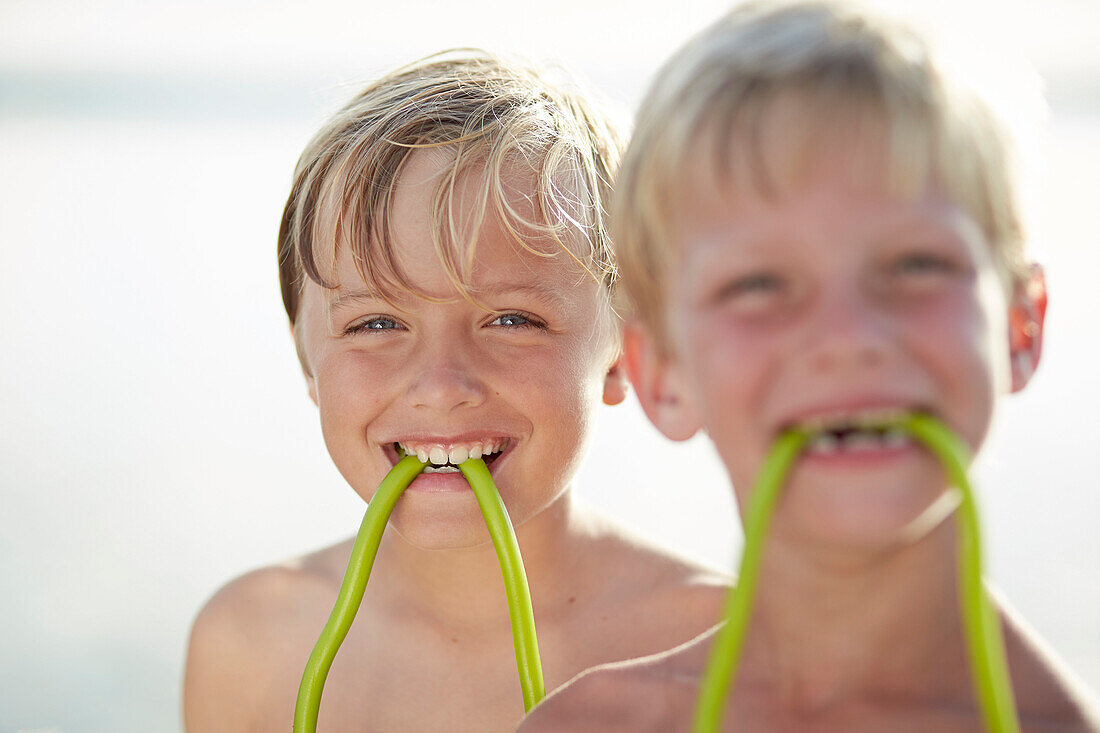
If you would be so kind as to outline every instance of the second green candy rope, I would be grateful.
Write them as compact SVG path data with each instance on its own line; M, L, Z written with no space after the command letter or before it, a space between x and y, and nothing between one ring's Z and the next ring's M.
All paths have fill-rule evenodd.
M999 622L982 584L982 551L977 509L966 471L969 463L969 450L965 443L942 423L926 415L911 414L896 424L927 447L941 462L950 481L962 494L957 516L959 532L958 575L960 603L974 688L989 733L1019 733L1019 725ZM711 649L697 701L693 731L697 733L717 733L720 729L727 695L734 680L745 634L748 626L765 537L784 481L791 466L812 436L796 429L782 435L772 447L755 482L745 519L745 543L737 585L730 592L724 613L725 625L718 633Z

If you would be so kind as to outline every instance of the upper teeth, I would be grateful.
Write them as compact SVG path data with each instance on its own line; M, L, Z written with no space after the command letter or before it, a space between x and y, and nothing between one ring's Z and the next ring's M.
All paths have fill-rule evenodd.
M423 463L430 462L434 465L440 466L448 464L457 465L469 459L477 459L501 451L506 445L506 439L490 439L484 441L448 446L437 444L419 444L411 442L397 442L398 446L405 455L415 455Z
M819 454L830 455L842 451L854 453L884 449L897 449L907 446L912 439L905 431L898 428L877 429L873 428L853 428L839 431L824 430L813 435L807 447L810 452Z
M815 416L799 423L800 428L810 434L810 441L807 447L813 453L829 455L840 451L853 452L871 451L883 448L894 449L904 447L910 440L908 433L899 426L908 413L900 409L870 409L868 410L839 412Z

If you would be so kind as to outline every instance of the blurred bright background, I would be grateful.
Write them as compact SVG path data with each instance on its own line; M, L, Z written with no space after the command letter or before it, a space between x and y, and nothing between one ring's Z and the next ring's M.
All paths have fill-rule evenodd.
M0 0L0 513L0 731L147 733L178 730L181 671L190 620L210 592L247 569L343 539L356 530L364 507L331 466L295 358L278 294L274 239L294 162L319 123L367 80L398 64L445 47L477 45L564 64L627 122L659 61L727 6L712 0L565 0L542 4L482 0L460 3L291 2L110 0ZM978 470L994 581L1092 690L1100 690L1100 393L1098 388L1100 279L1100 29L1098 0L892 0L886 3L993 66L1014 69L1013 52L1036 66L1045 82L1050 111L1032 189L1040 194L1034 249L1047 266L1051 297L1044 364L1028 391L1006 402ZM660 439L633 402L605 413L578 491L608 512L690 555L731 569L740 542L725 478L704 439L674 446ZM694 472L688 480L673 478L684 463Z

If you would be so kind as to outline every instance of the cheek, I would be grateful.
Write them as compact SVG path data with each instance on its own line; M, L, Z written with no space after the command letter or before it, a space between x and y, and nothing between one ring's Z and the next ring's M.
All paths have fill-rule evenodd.
M762 330L752 328L720 314L696 314L680 321L692 324L684 329L681 352L687 378L687 391L708 432L715 438L726 422L744 419L764 399L769 375L775 372L768 366L775 361L775 338Z
M590 415L602 393L603 376L606 369L605 361L592 352L591 343L584 343L579 339L568 344L559 344L535 354L528 354L521 360L515 360L507 365L507 379L515 383L516 363L521 364L527 378L517 386L523 389L527 401L541 413L532 417L543 422L558 425L560 429L585 429Z
M961 430L973 449L977 449L984 440L990 424L996 394L1002 389L1007 378L1007 326L995 305L980 287L975 291L961 292L922 312L910 320L910 343L915 344L922 362L929 366L942 394L941 406L947 418Z
M530 373L530 381L524 388L524 408L533 427L533 435L540 452L540 463L549 483L556 486L565 485L578 469L591 439L593 418L602 397L603 377L606 371L606 354L592 348L594 344L581 335L566 344L558 344L535 355L531 353L523 363Z
M348 427L356 427L378 411L393 388L393 377L386 368L376 360L367 361L363 356L352 353L341 353L321 360L315 376L322 430L326 441L331 448L349 439L358 440L361 435L348 433Z

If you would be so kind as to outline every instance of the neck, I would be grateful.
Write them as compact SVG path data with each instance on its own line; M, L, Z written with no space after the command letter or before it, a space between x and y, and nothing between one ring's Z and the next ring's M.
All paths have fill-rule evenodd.
M745 685L761 685L775 695L781 704L805 712L822 711L847 701L886 698L926 703L969 701L970 688L957 590L955 521L940 523L920 540L877 553L828 554L775 542L763 559L752 628L746 640L742 666Z

